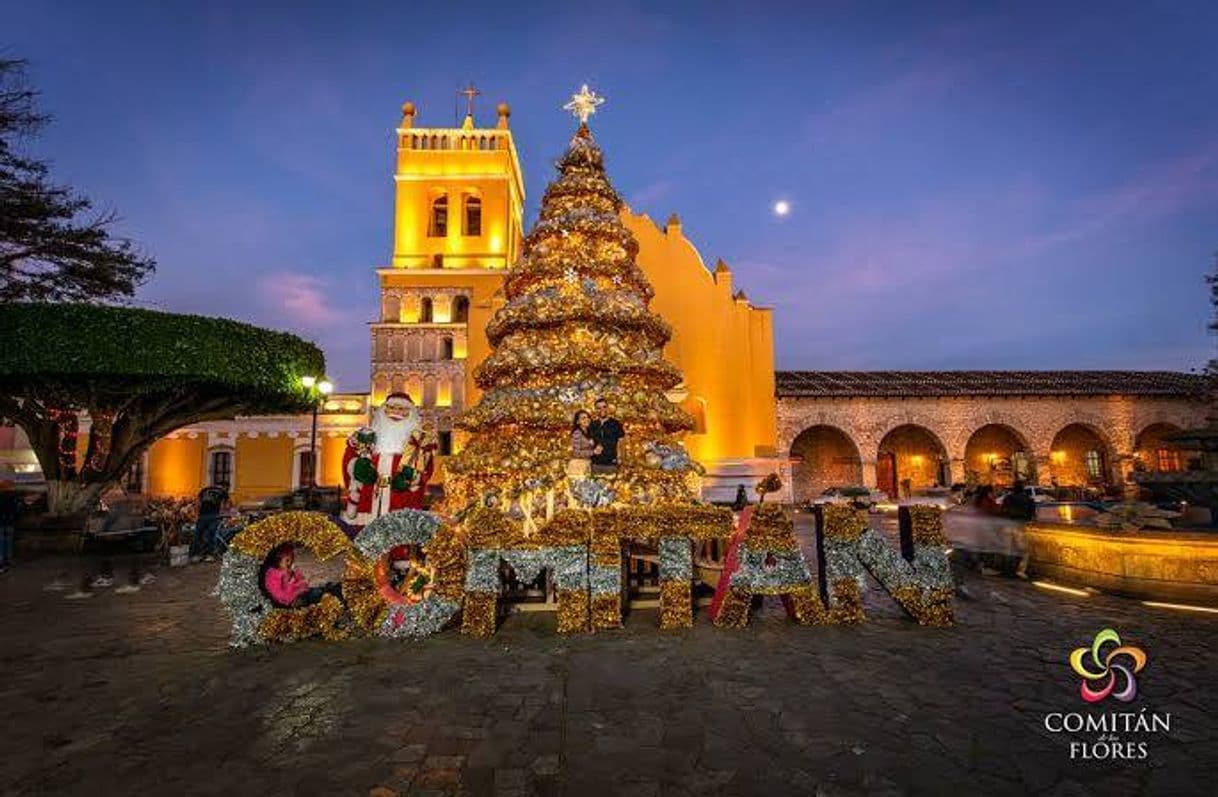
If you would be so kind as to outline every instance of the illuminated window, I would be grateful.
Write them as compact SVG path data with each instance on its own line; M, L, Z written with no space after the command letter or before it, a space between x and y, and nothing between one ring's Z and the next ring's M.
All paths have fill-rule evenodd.
M464 216L464 225L463 234L467 236L480 236L482 233L482 210L480 197L475 196L467 196L465 199Z
M448 207L448 199L447 195L442 195L434 200L432 204L430 221L428 233L430 237L447 237Z
M313 471L314 459L313 452L306 449L298 452L297 455L298 460L297 471L299 475L297 485L299 487L307 487L313 484Z
M231 490L232 482L232 473L233 455L231 451L215 451L211 453L210 466L210 486L216 486Z
M432 323L433 319L433 303L431 297L423 297L421 301L419 321L422 323Z
M454 343L452 337L445 337L441 339L439 358L441 360L452 360L454 353Z
M1100 452L1096 450L1088 450L1085 455L1085 462L1088 475L1092 480L1099 480L1102 476L1102 457Z
M1176 471L1180 469L1179 455L1176 450L1165 448L1161 448L1156 451L1157 467L1159 471L1168 472Z

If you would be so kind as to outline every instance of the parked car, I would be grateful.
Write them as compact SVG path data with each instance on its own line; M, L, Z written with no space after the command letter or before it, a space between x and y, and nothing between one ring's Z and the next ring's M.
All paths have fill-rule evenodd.
M949 493L941 491L931 491L900 500L899 505L903 506L914 505L930 505L935 506L944 511L959 505L959 501Z
M1036 485L1025 485L1022 491L1031 498L1033 502L1038 504L1042 503L1055 502L1059 500L1054 489ZM998 499L1000 503L1005 503L1006 499L1013 493L1007 492L1000 495Z
M862 486L840 486L827 488L819 495L809 501L809 508L817 506L847 504L859 509L869 509L878 503L888 499L885 493Z

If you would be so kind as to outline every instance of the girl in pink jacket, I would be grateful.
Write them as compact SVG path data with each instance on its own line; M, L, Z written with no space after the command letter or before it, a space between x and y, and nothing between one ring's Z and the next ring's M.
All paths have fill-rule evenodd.
M269 558L273 565L265 570L263 586L273 602L283 608L295 608L317 604L325 594L331 594L341 600L341 585L331 582L318 587L311 587L303 576L294 569L294 545L285 544L273 550Z

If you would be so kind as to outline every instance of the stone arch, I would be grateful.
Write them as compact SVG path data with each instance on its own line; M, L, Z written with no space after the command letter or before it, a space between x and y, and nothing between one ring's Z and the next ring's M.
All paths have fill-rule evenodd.
M1053 436L1050 451L1051 480L1059 486L1067 487L1102 486L1111 482L1115 460L1115 451L1101 428L1086 421L1073 421L1060 428Z
M424 385L422 375L416 373L406 376L402 392L406 392L409 395L416 406L423 407L423 401Z
M930 429L920 424L907 422L895 426L885 433L877 445L876 472L876 487L893 498L903 497L950 481L949 464L947 450L940 437Z
M391 293L387 293L383 295L382 312L382 321L396 323L400 320L401 304L401 296Z
M1024 435L1009 424L990 422L977 427L970 435L964 446L964 465L967 482L973 483L1009 486L1016 481L1035 482L1034 456L1032 449Z
M808 501L831 486L854 486L863 484L863 466L858 446L846 432L835 426L824 424L816 424L806 428L797 435L789 448L792 461L792 500L797 502Z
M1186 464L1184 454L1175 446L1164 441L1165 437L1182 431L1180 426L1170 422L1158 421L1147 425L1136 434L1134 446L1135 468L1142 470L1157 472L1169 472L1182 470Z
M379 372L373 379L372 390L372 402L378 405L383 401L385 396L390 392L391 384L389 376Z
M453 301L452 312L452 321L456 323L468 323L469 319L469 300L468 296L462 294L455 297Z

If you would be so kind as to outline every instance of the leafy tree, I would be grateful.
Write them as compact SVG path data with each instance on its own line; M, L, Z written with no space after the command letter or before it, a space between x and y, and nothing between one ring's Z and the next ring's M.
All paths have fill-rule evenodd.
M129 297L156 267L153 260L140 254L129 240L114 237L109 230L117 218L113 211L94 212L91 201L68 188L50 183L47 163L19 153L18 140L35 135L49 119L36 108L37 92L26 84L23 60L0 59L0 301L98 301Z
M187 424L246 415L306 412L312 405L299 377L325 373L322 351L298 337L228 320L101 305L12 303L0 305L0 413L25 430L48 484L50 514L69 515L93 508L100 493L121 479L136 459L157 439ZM88 425L87 441L77 441L85 421Z

